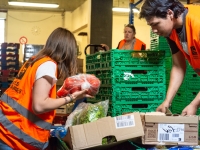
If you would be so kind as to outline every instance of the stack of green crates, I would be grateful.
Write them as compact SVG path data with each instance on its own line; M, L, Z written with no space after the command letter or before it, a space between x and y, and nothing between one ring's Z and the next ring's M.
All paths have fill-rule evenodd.
M170 77L170 73L172 65L171 51L166 39L166 38L159 36L151 31L150 34L150 50L153 51L165 51L165 64L166 68L165 66L166 72L166 87L168 87L168 85Z
M106 52L100 52L86 56L86 72L89 74L93 74L97 76L101 81L101 86L99 92L94 99L88 99L88 101L93 103L109 99L110 103L108 115L112 116L116 116L125 113L137 111L144 112L150 112L155 110L159 104L163 101L165 97L166 90L165 61L165 51L144 51L122 50L111 50Z

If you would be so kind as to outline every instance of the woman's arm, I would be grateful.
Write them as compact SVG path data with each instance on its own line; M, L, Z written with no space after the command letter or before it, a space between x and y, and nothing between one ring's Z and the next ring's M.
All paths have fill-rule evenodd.
M64 98L60 98L54 99L49 97L49 94L52 87L52 78L48 76L43 76L43 77L35 81L35 83L32 90L32 107L33 111L37 114L43 113L54 110L58 108L63 105L67 104L67 103L71 102L71 99L72 97L72 100L76 100L80 99L84 97L91 97L93 96L88 95L86 90L76 92L72 94L71 93L71 98L69 96L68 96Z

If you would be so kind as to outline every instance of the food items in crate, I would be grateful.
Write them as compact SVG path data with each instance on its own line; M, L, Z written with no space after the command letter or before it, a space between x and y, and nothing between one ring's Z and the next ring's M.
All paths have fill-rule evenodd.
M69 126L75 125L87 123L95 121L99 119L107 116L108 107L109 103L109 100L104 100L106 101L101 101L97 103L92 104L90 103L85 103L83 102L79 104L76 108L69 116L66 122L65 126L66 130Z
M88 103L80 103L76 108L69 116L67 120L65 125L65 129L68 129L69 125L70 126L76 125L83 124L95 121L99 119L107 116L108 107L109 103L109 100L105 100L94 104ZM102 139L102 145L104 145L116 142L117 141L115 137L113 136L107 136Z
M78 115L73 123L74 126L76 121L76 124L82 124L92 122L98 120L100 118L102 118L106 116L105 109L103 105L99 104L88 104Z
M80 74L70 77L66 78L62 86L57 92L58 97L64 97L77 91L85 90L86 89L88 90L88 94L93 96L97 94L99 90L100 84L101 83L99 79L94 75L88 74Z

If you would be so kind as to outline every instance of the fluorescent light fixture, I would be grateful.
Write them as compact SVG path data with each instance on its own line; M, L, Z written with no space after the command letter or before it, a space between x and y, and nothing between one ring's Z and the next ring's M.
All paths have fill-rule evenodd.
M129 12L131 10L128 8L112 8L112 11L119 12Z
M7 3L10 5L17 6L23 6L34 7L38 7L53 8L57 8L60 6L57 4L51 4L41 3L37 3L23 2L16 2L12 1Z
M114 7L116 8L112 8L112 11L119 12L130 12L130 9L128 8L122 8ZM139 13L139 9L135 8L132 9L134 13Z

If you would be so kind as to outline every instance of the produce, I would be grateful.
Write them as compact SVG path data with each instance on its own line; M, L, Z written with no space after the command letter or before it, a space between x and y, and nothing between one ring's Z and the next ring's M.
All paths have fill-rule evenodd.
M109 103L109 100L105 100L94 104L89 103L85 103L83 102L79 104L73 112L69 115L65 125L66 130L69 126L75 125L87 123L95 121L99 119L107 116L108 107Z
M92 122L97 120L106 116L105 110L102 105L96 104L98 105L89 104L79 115L79 117L78 124L82 124Z
M57 92L57 96L60 97L64 97L77 91L86 90L88 90L87 94L94 96L98 93L101 81L95 76L90 74L78 74L80 75L71 76L73 77L66 78L62 86Z

